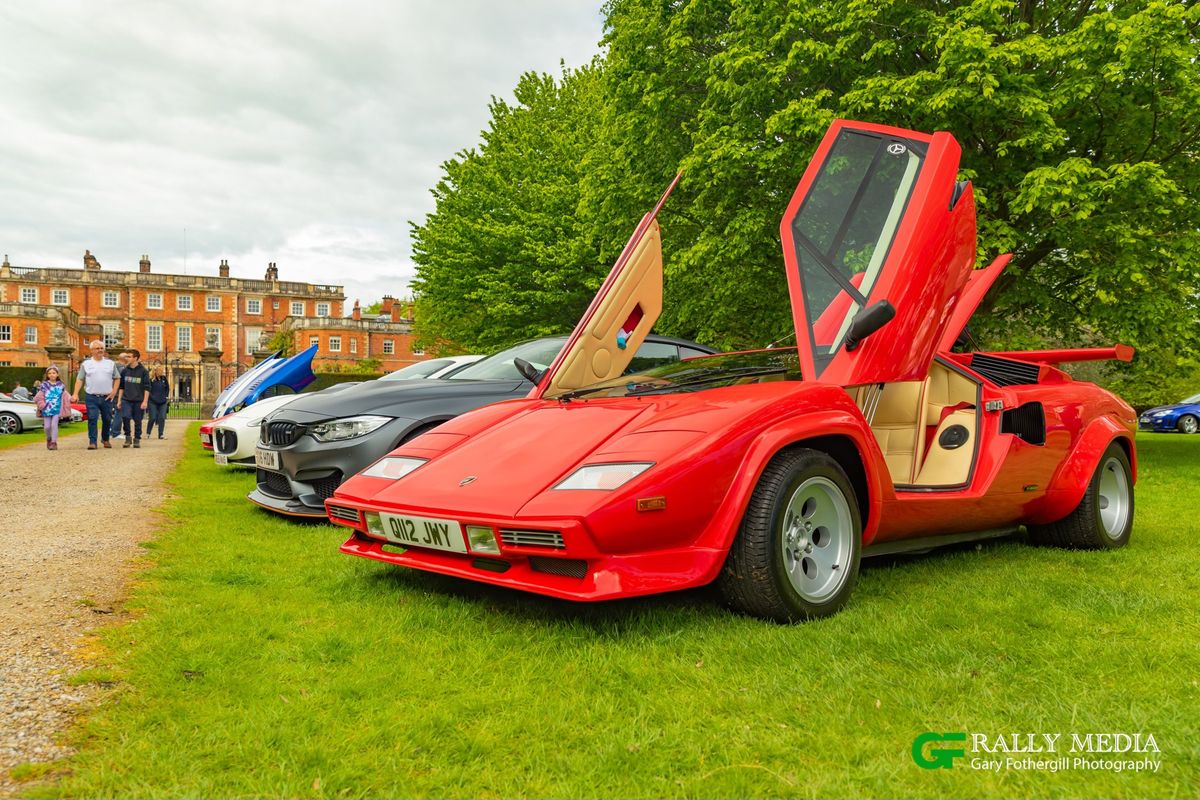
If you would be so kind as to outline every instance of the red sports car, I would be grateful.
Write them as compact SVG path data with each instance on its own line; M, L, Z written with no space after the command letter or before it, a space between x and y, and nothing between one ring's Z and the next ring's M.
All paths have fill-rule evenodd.
M960 147L949 133L927 134L839 120L825 136L787 208L781 227L797 347L695 358L628 377L620 374L662 309L662 267L657 209L646 215L562 352L527 399L499 403L459 417L403 445L342 485L326 505L331 521L354 528L343 553L574 600L603 600L717 584L732 607L781 622L824 616L840 609L855 586L861 556L938 546L1027 528L1033 542L1065 547L1104 550L1126 545L1133 525L1136 417L1130 405L1092 384L1074 380L1054 365L1067 361L1132 357L1128 347L1040 352L953 352L968 319L1009 258L976 271L976 215L971 184L958 179Z
M199 429L199 438L204 449L209 450L214 450L214 446L213 439L215 426L226 418L232 415L223 415L225 416L210 420L202 424Z

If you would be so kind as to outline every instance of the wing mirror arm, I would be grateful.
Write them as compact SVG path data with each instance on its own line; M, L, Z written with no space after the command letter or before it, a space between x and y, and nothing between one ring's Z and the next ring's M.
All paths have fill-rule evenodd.
M516 356L514 359L514 364L521 375L536 386L540 381L545 372L538 370L529 362Z
M845 350L854 351L864 339L877 331L893 319L897 313L894 307L888 300L882 300L861 310L855 317L850 326L845 339Z

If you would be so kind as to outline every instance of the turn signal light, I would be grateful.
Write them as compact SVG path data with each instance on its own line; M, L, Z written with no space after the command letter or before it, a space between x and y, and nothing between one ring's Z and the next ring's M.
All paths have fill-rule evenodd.
M636 501L638 511L657 511L666 509L666 498L663 496L658 496L654 497L640 498Z
M478 553L487 553L499 555L500 550L491 527L467 525L466 531L471 551Z

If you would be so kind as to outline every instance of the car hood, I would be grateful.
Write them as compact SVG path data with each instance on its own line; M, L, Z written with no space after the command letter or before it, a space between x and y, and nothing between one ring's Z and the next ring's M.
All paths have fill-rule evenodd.
M465 381L431 379L415 381L370 381L327 394L321 393L301 396L272 415L272 419L285 419L306 424L329 419L365 414L375 414L397 417L420 418L431 414L427 409L417 410L417 403L435 404L439 401L457 398L481 398L485 403L512 397L517 393L527 391L531 385L522 381Z
M1151 415L1162 412L1179 413L1186 411L1191 412L1200 411L1200 404L1173 404L1149 409L1142 412L1142 415Z

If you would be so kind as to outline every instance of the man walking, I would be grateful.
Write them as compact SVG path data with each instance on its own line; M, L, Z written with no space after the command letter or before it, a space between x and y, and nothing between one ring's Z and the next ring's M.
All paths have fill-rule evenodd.
M139 448L142 431L143 416L148 402L148 388L150 377L148 369L140 363L140 350L132 349L125 352L130 357L122 371L118 399L124 424L125 440L123 447ZM131 420L134 436L130 437L130 426Z
M84 397L88 415L88 424L89 450L97 450L97 422L101 423L101 442L105 448L111 448L110 439L113 405L113 400L119 389L119 376L114 362L106 356L103 341L94 340L89 344L92 357L81 362L74 387L74 396L80 397L81 385L85 392Z

